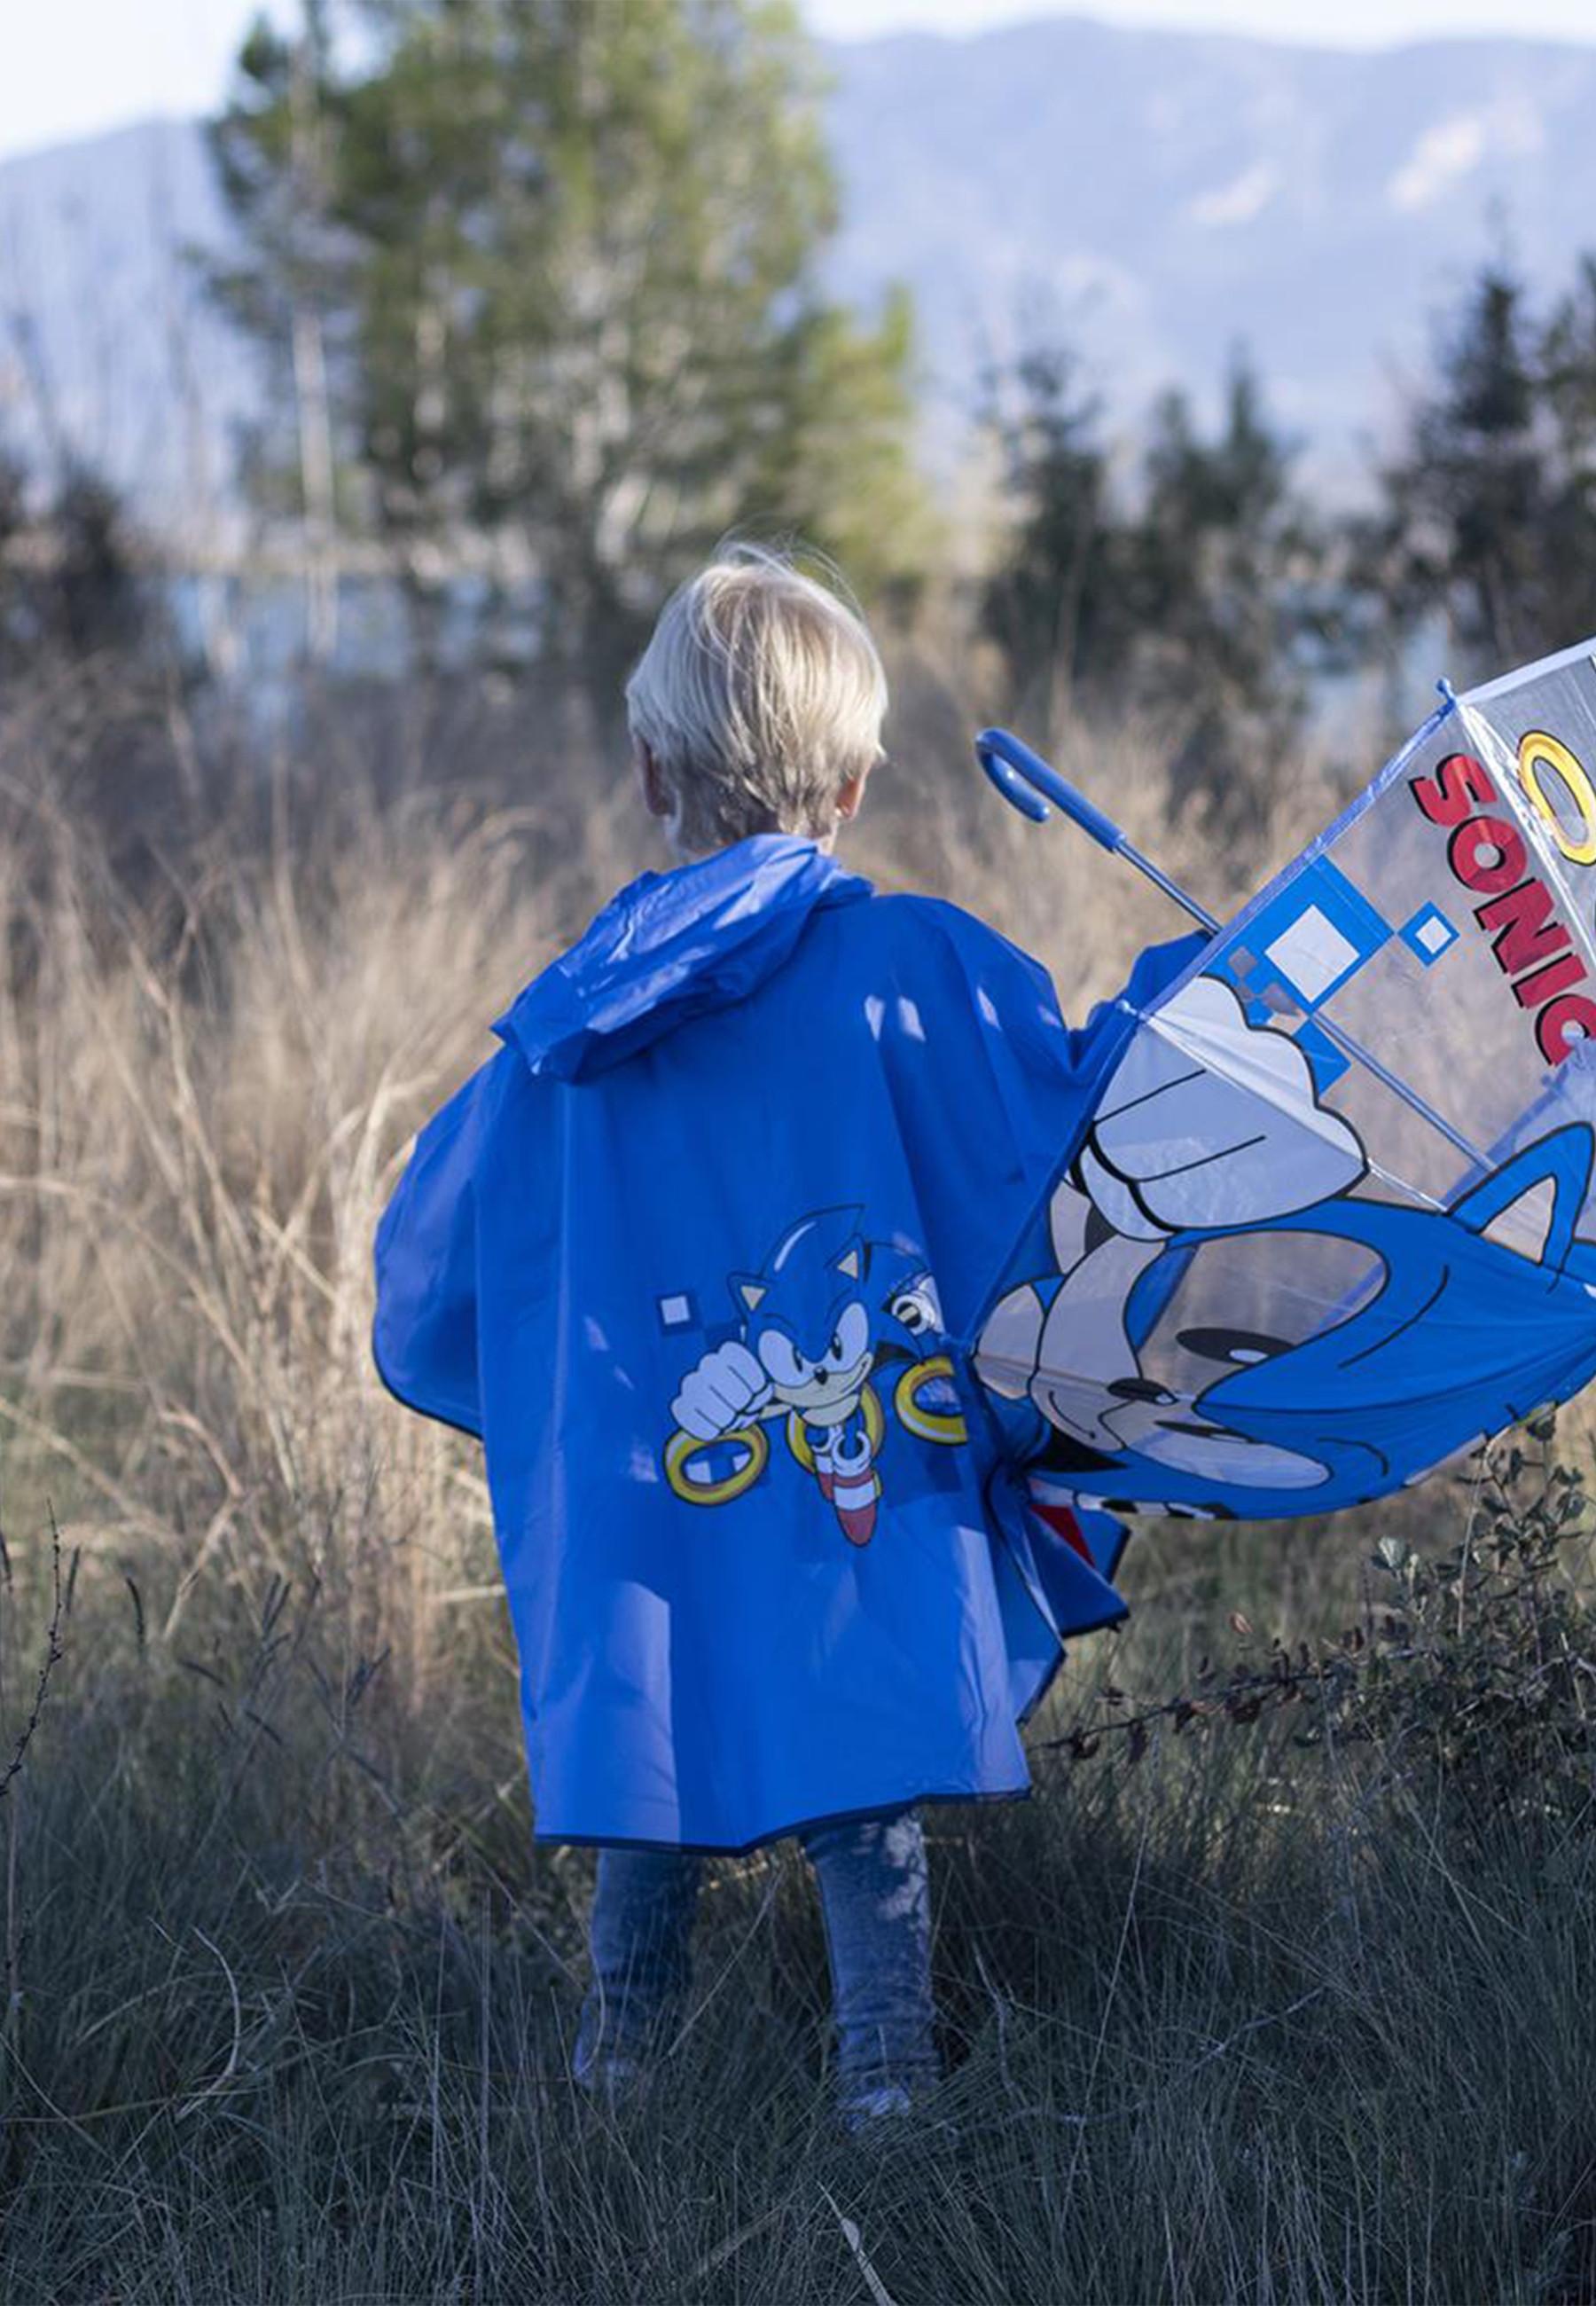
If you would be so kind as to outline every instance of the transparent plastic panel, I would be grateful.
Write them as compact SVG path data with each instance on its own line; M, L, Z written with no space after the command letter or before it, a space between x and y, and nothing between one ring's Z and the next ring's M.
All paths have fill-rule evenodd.
M1567 1397L1596 1371L1596 675L1590 651L1582 649L1447 705L1343 818L1250 903L1138 1029L1051 1200L1046 1235L1021 1244L976 1357L1033 1463L1084 1495L1258 1515L1330 1507L1388 1489L1552 1397Z

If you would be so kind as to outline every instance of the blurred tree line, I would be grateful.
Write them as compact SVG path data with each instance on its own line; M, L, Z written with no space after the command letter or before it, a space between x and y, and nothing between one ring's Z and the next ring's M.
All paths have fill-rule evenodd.
M984 630L999 645L1022 711L1049 736L1062 713L1140 707L1166 722L1174 734L1177 780L1231 814L1247 804L1256 764L1288 746L1306 711L1311 671L1332 662L1343 622L1330 580L1331 534L1291 487L1292 449L1267 422L1257 378L1244 360L1233 364L1217 431L1205 439L1183 392L1170 390L1156 405L1137 470L1116 475L1098 400L1080 391L1071 355L1047 347L1024 354L1011 376L995 379L986 422L998 448L1007 523L980 605Z
M1502 264L1487 266L1446 326L1434 384L1413 410L1404 453L1380 474L1382 509L1348 532L1359 587L1398 628L1438 613L1465 670L1499 670L1596 630L1596 257L1586 256L1571 287L1541 316L1533 311L1523 284Z
M443 568L458 567L464 543L497 545L485 566L535 578L539 653L608 694L668 588L730 528L749 523L800 532L872 595L913 589L928 560L932 521L912 456L911 329L902 297L864 321L823 294L817 269L837 222L836 188L820 131L815 66L791 6L747 0L362 0L359 64L339 66L323 0L310 0L296 39L260 25L248 38L213 148L246 255L216 284L226 304L278 368L285 428L260 443L256 485L279 489L313 526L351 525L387 542L405 578L423 651Z
M152 638L161 621L149 589L139 578L123 506L114 491L90 470L68 464L40 495L31 485L31 475L21 459L0 450L0 678L20 670L30 662L108 652L137 655Z
M945 525L917 468L914 317L902 294L861 317L827 292L824 265L839 218L815 57L786 0L305 0L296 30L252 30L211 142L237 239L213 291L260 350L274 388L245 465L254 504L297 539L310 601L310 652L329 657L341 558L356 543L379 557L407 602L411 663L437 667L465 603L471 666L499 665L607 704L666 590L730 530L801 536L839 562L870 608L911 618L925 594L952 594L1008 714L1048 743L1062 716L1147 715L1187 789L1226 820L1253 810L1301 735L1319 681L1350 666L1401 662L1415 640L1464 680L1596 630L1596 258L1543 310L1502 262L1487 265L1445 320L1403 439L1353 517L1312 504L1251 363L1238 353L1213 416L1168 391L1129 452L1071 346L1041 341L990 380L981 422L996 479L984 578L948 578ZM132 568L120 508L91 474L64 470L44 497L0 465L0 670L44 647L75 655L171 641Z
M1002 649L1012 683L1045 726L1061 712L1137 705L1168 718L1181 780L1214 802L1222 821L1257 799L1259 775L1299 735L1315 677L1400 655L1416 632L1433 632L1438 657L1462 681L1501 670L1596 631L1596 258L1584 259L1572 288L1538 316L1522 284L1502 264L1487 265L1440 325L1433 376L1412 405L1399 451L1374 472L1376 508L1339 520L1319 515L1293 483L1297 449L1269 422L1253 369L1237 359L1216 430L1205 439L1183 392L1171 391L1157 404L1137 470L1116 474L1098 402L1081 391L1068 352L1036 350L997 384L986 420L998 445L1008 520L982 600L983 626Z

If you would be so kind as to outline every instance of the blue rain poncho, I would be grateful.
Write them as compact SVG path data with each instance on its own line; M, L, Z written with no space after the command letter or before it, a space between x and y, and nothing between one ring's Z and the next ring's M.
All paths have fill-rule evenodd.
M1192 953L1191 939L1145 954L1124 999L1069 1032L1041 969L963 911L918 896L881 896L806 839L765 835L625 889L496 1025L502 1046L426 1126L378 1233L375 1350L384 1380L409 1406L482 1437L516 1639L538 1837L738 1850L807 1823L931 1798L1015 1794L1028 1783L1018 1726L1048 1683L1063 1638L1123 1615L1111 1580L1122 1531L1105 1513L1073 1514L1033 1495L966 1362L984 1307L1142 1007Z

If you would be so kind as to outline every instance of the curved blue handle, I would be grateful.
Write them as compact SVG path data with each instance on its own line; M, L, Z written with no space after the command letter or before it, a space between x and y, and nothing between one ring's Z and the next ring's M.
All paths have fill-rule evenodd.
M1052 802L1105 850L1116 854L1124 847L1124 835L1108 816L1068 783L1052 766L1009 731L994 728L982 731L976 740L977 757L988 778L1009 802L1034 822L1046 821Z
M1001 756L977 745L977 757L989 780L1016 810L1035 823L1045 823L1052 815L1050 805L1025 780L1018 769Z

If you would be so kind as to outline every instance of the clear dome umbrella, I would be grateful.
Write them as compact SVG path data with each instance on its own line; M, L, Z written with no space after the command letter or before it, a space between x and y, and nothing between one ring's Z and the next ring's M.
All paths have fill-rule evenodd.
M1224 927L1018 739L989 730L977 749L994 784L1033 819L1055 805L1105 848L1142 871L1211 933L1187 970L1142 1015L1081 1136L1068 1147L985 1312L972 1348L977 1376L1040 1506L1267 1518L1333 1509L1390 1492L1588 1382L1596 1367L1596 643L1567 651L1460 697L1443 685L1438 709L1342 816Z

